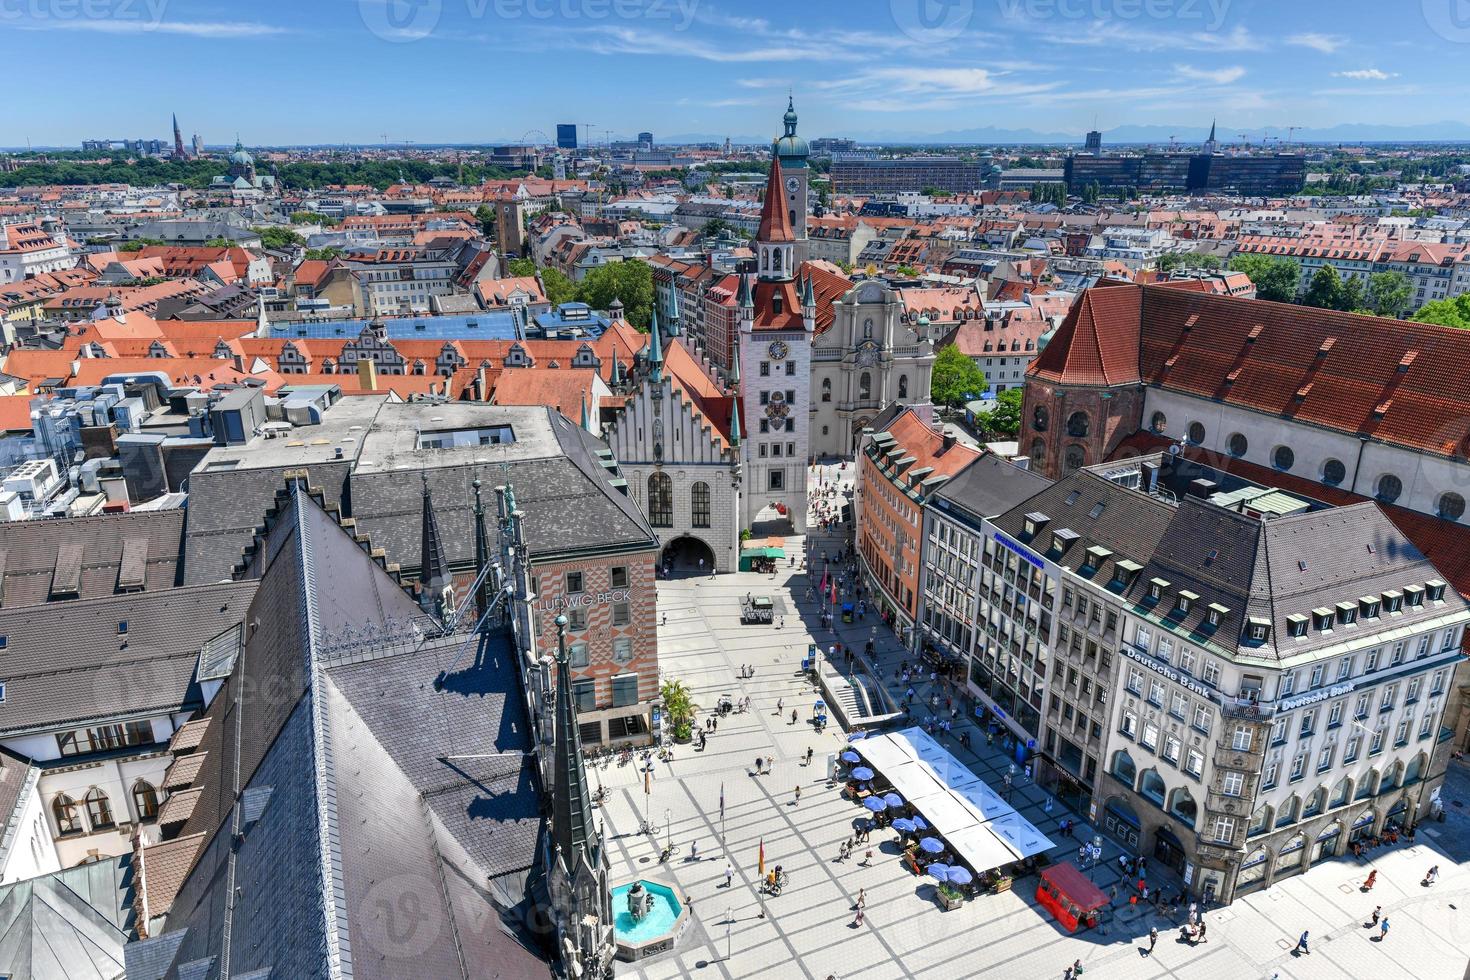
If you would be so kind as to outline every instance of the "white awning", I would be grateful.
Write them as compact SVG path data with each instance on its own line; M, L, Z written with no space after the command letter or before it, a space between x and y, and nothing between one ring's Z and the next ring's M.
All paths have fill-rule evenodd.
M1012 863L1015 858L1010 848L985 825L976 825L946 836L947 842L963 861L977 872L982 873Z
M987 825L1006 845L1018 858L1025 858L1057 846L1018 813L1013 813L990 821Z

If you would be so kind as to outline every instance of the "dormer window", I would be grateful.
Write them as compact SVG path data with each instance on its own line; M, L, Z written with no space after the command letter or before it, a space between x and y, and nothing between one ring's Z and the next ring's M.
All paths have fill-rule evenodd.
M1383 609L1387 613L1391 614L1401 612L1403 605L1403 593L1398 590L1390 590L1382 594Z
M1095 545L1087 549L1087 559L1086 566L1096 570L1103 565L1112 554L1110 550L1104 547Z
M1366 596L1359 599L1359 615L1364 619L1373 619L1379 617L1380 606L1381 600L1377 597L1370 597Z
M1159 601L1168 589L1170 585L1168 581L1161 578L1152 578L1149 584L1149 599L1155 601Z
M1253 642L1264 642L1268 640L1270 635L1270 621L1260 617L1251 617L1248 621L1247 632L1248 639ZM1294 617L1302 620L1303 633L1305 625L1305 617Z
M1210 627L1217 628L1222 624L1224 617L1230 612L1229 608L1217 603L1213 603L1208 606L1207 613L1207 622Z
M1447 584L1437 578L1426 583L1428 594L1430 601L1443 601Z
M1061 529L1053 533L1052 548L1060 553L1065 553L1070 546L1080 537L1077 533L1069 529Z
M1115 564L1113 582L1126 588L1142 568L1139 564L1127 559L1120 559Z
M1320 631L1329 631L1333 628L1335 620L1333 611L1329 608L1325 607L1321 607L1312 611L1313 624L1313 629Z
M1291 637L1300 638L1306 636L1310 620L1308 617L1300 614L1292 614L1287 617L1288 632Z
M1033 537L1049 522L1049 516L1040 512L1032 512L1025 515L1024 520L1024 533L1029 538Z
M1198 600L1200 596L1188 590L1181 590L1178 596L1174 611L1177 614L1181 616L1186 615L1190 612L1194 602Z
M1338 625L1346 626L1356 622L1358 609L1357 604L1349 601L1338 602L1336 609L1336 621Z
M1406 602L1409 607L1418 607L1422 606L1424 598L1425 590L1423 586L1413 585L1405 588L1405 592Z

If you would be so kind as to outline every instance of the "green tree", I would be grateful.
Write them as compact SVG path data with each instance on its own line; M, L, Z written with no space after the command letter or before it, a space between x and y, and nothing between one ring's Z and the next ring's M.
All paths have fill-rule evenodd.
M894 269L894 274L901 277L912 278L918 277L919 273L917 269L908 265L900 265Z
M475 219L480 226L482 234L488 238L494 236L496 220L495 212L486 204L482 203L476 208Z
M1342 281L1335 268L1329 264L1321 267L1314 273L1302 298L1303 305L1325 309L1340 309L1343 296Z
M258 227L251 230L260 236L264 248L283 249L295 246L304 246L307 242L302 236L286 228L274 227Z
M514 277L521 277L534 276L537 271L533 260L529 258L512 258L506 264L507 275Z
M1252 254L1240 254L1231 259L1228 267L1233 271L1245 273L1255 286L1258 298L1283 303L1293 302L1296 297L1302 268L1296 261L1286 258Z
M1386 271L1374 274L1370 277L1368 292L1372 302L1372 309L1378 316L1395 317L1402 317L1412 303L1413 287L1407 277L1398 271Z
M717 237L730 230L731 226L723 220L718 218L714 218L707 221L701 226L699 234L703 237Z
M962 408L966 402L979 396L988 387L985 375L972 359L962 353L955 344L949 344L938 352L932 369L931 388L931 397L937 404L954 409Z
M674 737L680 741L687 740L690 736L695 715L699 708L685 684L678 680L667 680L661 684L660 693L664 703L664 708L672 724Z
M1362 278L1354 275L1349 275L1342 279L1338 302L1336 309L1348 312L1371 312L1367 286Z
M304 254L305 260L312 260L327 261L345 254L343 249L335 246L329 246L323 248L307 249Z
M995 435L1014 436L1018 434L1020 427L1023 389L1019 387L1013 387L999 393L996 398L997 404L995 409L979 413L977 423L988 434Z
M641 261L631 260L611 263L594 268L586 274L577 290L577 298L598 310L607 310L615 298L624 305L624 317L638 329L648 329L654 297L651 265Z
M298 224L317 224L327 227L333 226L339 223L338 219L333 218L319 212L307 211L297 211L290 214L291 221Z
M204 243L204 247L215 248L227 248L231 247L235 244L231 239L223 237L217 237L208 240Z
M540 277L544 291L549 302L555 306L563 303L577 301L579 293L577 284L559 271L555 269L548 268L540 271Z
M163 240L155 238L147 238L145 237L118 244L116 248L117 252L132 252L141 251L144 247L151 246L161 246L166 244Z
M1156 264L1158 271L1163 272L1169 272L1179 269L1204 269L1213 271L1221 268L1223 264L1219 258L1212 255L1187 252L1183 253L1168 253L1161 255Z
M1412 317L1413 321L1463 329L1470 329L1470 294L1462 294L1456 297L1432 301L1423 305Z

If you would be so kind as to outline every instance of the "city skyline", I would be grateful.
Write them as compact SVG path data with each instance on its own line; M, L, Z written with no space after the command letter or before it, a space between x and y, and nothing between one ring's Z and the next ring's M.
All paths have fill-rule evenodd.
M1470 136L1453 68L1470 35L1450 14L1450 0L1426 0L1408 17L1386 21L1364 0L1335 5L1330 24L1309 9L1284 9L1250 0L1089 0L897 0L856 9L830 2L787 7L693 0L342 0L306 6L263 1L247 13L212 2L102 0L83 8L38 0L0 15L0 27L42 63L71 55L84 39L93 71L53 79L54 98L16 106L0 144L68 147L103 135L167 138L170 111L213 146L230 144L237 129L250 145L406 143L503 143L574 120L598 142L651 129L660 140L731 137L738 142L769 138L788 90L796 91L804 133L882 140L1004 139L1005 133L1046 137L1131 127L1148 139L1189 138L1218 116L1222 141L1301 128L1335 139L1462 139ZM328 103L265 94L305 92L325 82L340 93ZM45 106L76 99L94 109L60 120ZM196 82L219 76L222 63L242 66L236 82L223 87ZM98 88L97 75L133 78L135 85ZM166 105L136 98L138 84L166 95Z

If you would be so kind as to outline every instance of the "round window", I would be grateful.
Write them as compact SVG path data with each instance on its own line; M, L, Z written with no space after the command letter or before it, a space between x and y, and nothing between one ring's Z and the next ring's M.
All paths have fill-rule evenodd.
M1328 485L1335 486L1339 485L1346 479L1346 470L1345 465L1342 461L1335 459L1328 459L1324 464L1322 474L1322 482Z
M1248 440L1242 433L1234 433L1229 437L1227 445L1230 455L1237 457L1242 457L1246 454L1248 447Z
M1439 516L1447 520L1459 520L1465 513L1466 502L1463 496L1454 492L1447 492L1440 497L1438 506Z
M1165 413L1161 412L1155 412L1152 417L1150 425L1153 432L1158 433L1163 433L1167 427L1167 419Z
M1401 479L1392 474L1384 474L1378 481L1376 492L1376 498L1385 503L1393 503L1401 496L1403 489Z
M1276 468L1285 471L1290 470L1294 464L1294 452L1290 447L1284 446L1278 446L1273 453L1273 463Z
M1193 444L1198 445L1202 444L1206 437L1206 431L1204 425L1200 422L1196 421L1191 423L1188 428L1188 441Z

